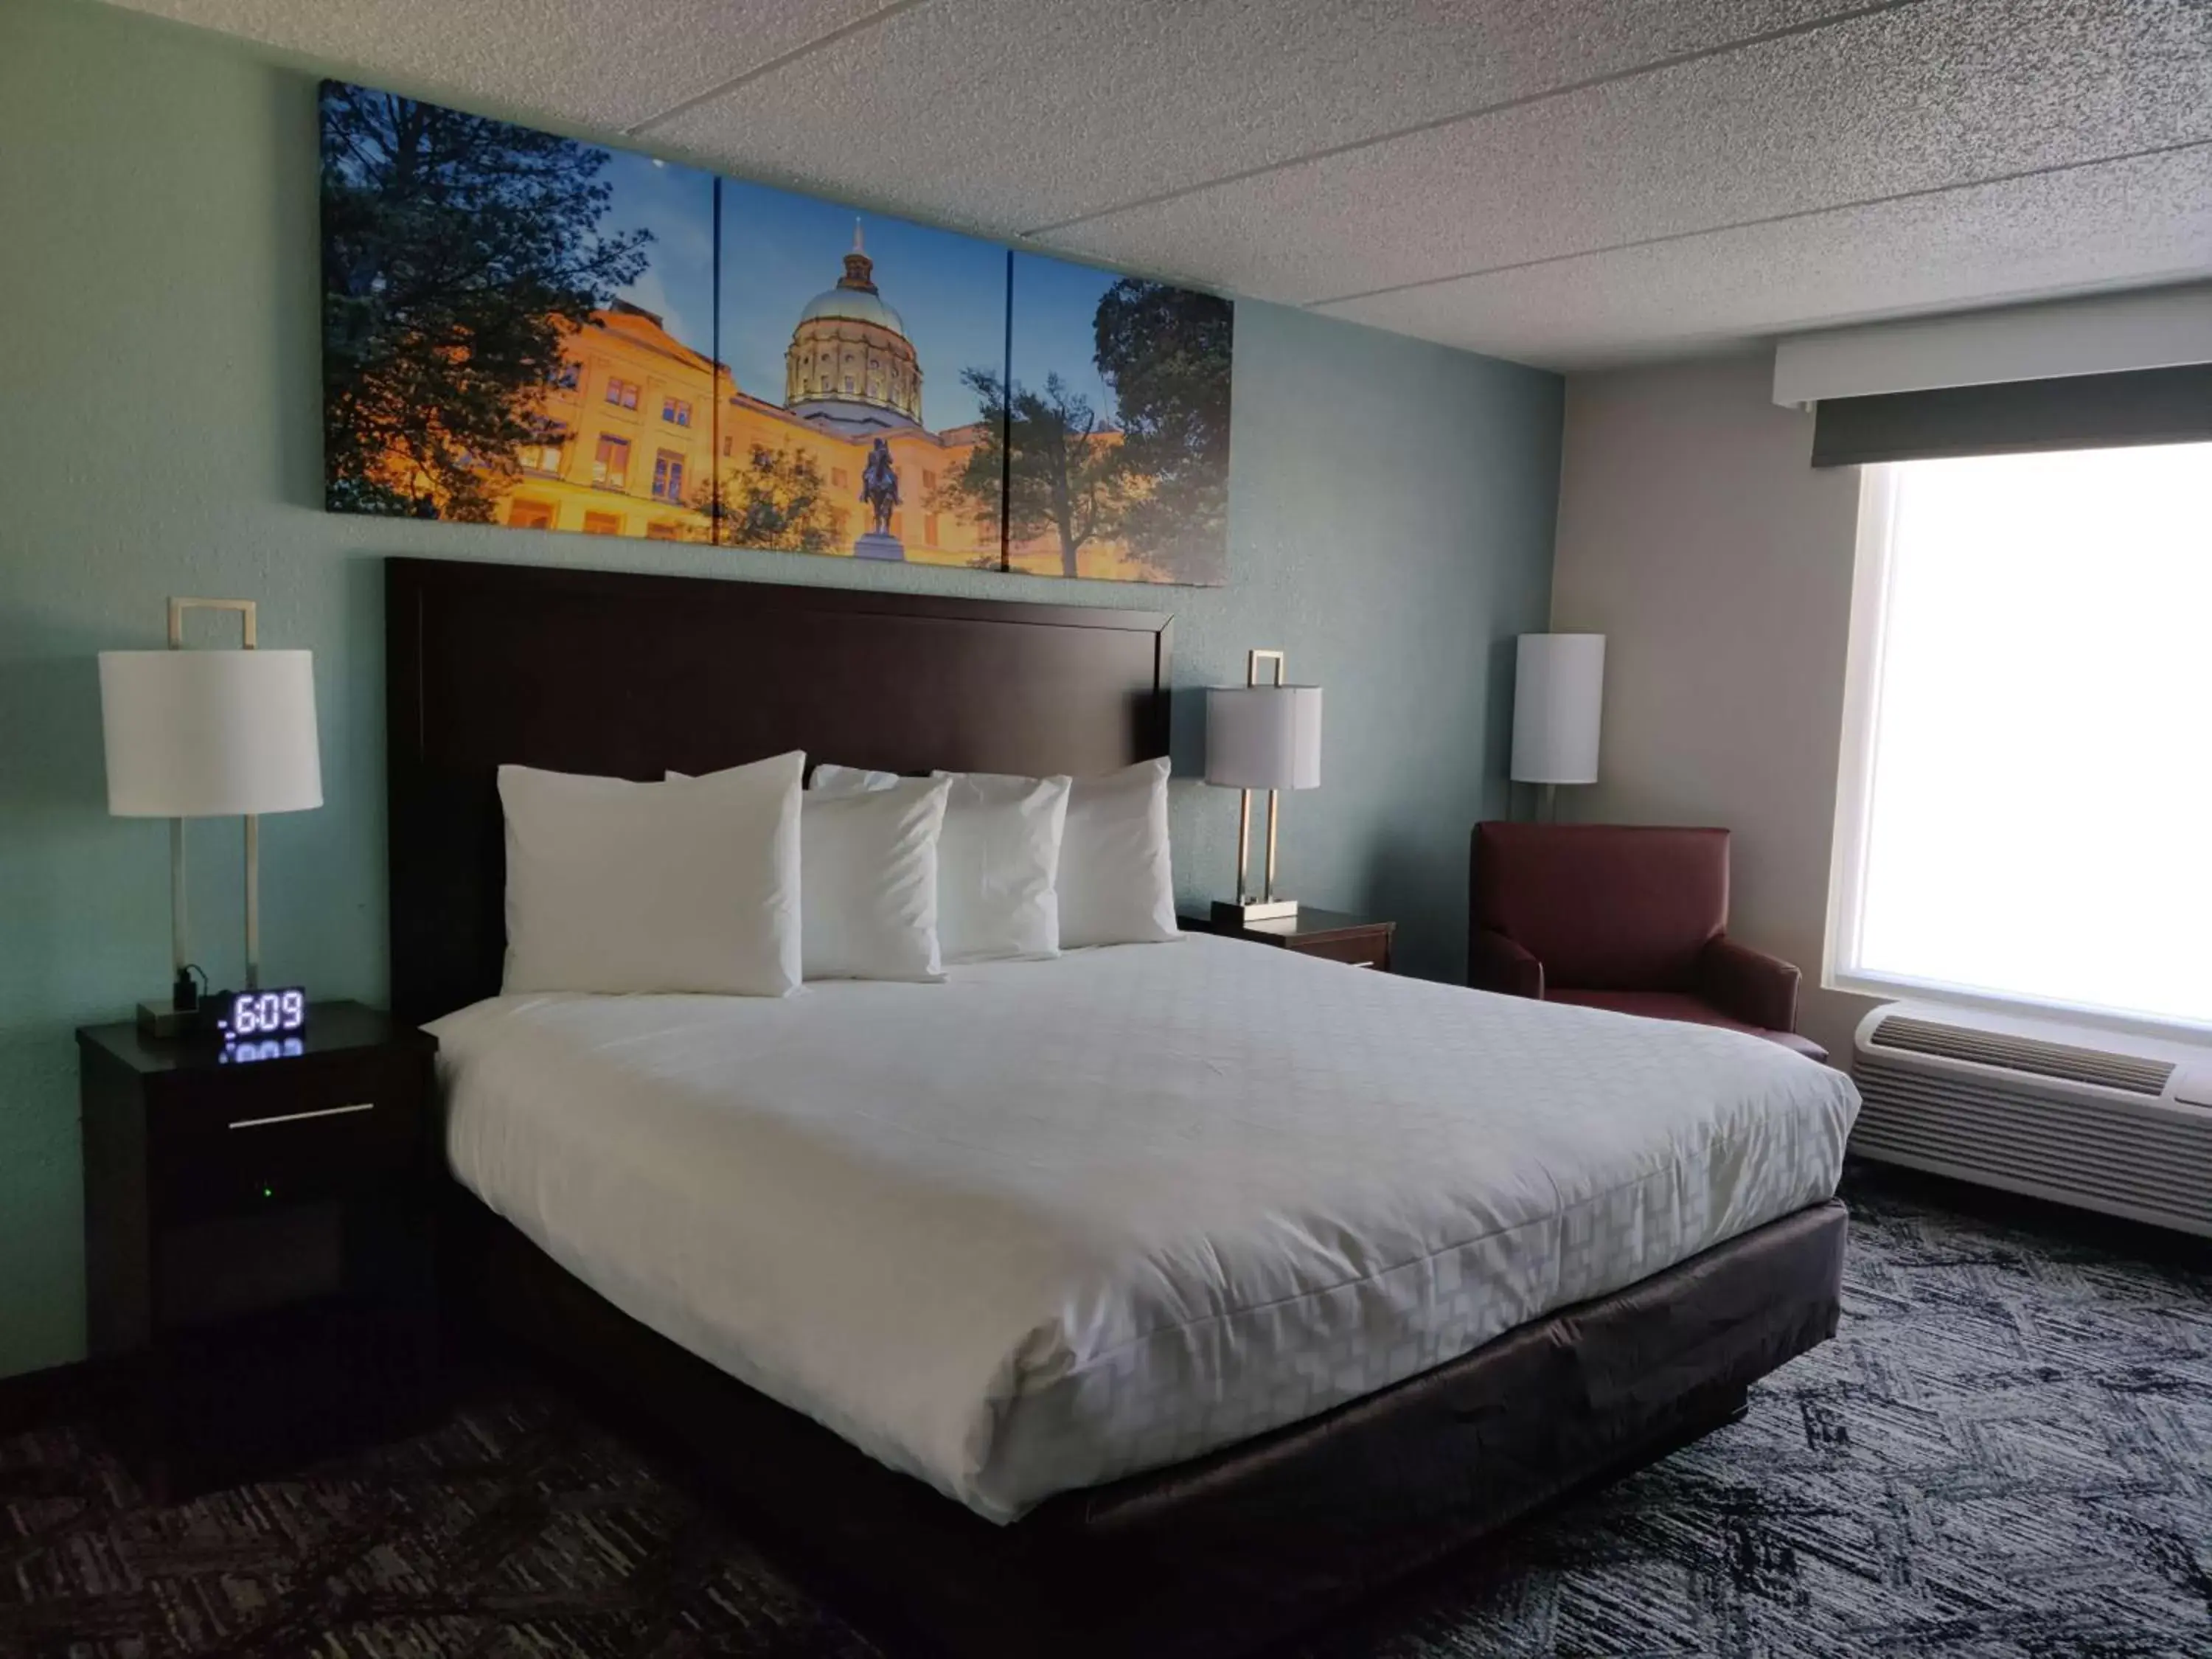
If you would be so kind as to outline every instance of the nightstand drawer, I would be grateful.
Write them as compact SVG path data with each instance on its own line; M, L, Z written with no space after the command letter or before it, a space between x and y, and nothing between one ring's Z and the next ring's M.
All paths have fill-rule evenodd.
M337 1196L421 1168L427 1068L418 1054L394 1054L325 1062L279 1060L255 1062L197 1073L148 1101L150 1196L156 1215L167 1219L197 1218L292 1201Z
M217 1131L173 1140L151 1170L151 1208L162 1219L184 1220L341 1195L419 1170L423 1154L421 1114L412 1098L343 1101L278 1112L242 1111Z
M207 1138L233 1138L247 1133L247 1126L266 1131L292 1121L313 1122L315 1115L365 1104L400 1108L411 1116L425 1092L425 1064L418 1056L401 1053L321 1060L312 1059L274 1060L227 1065L196 1072L150 1092L147 1105L149 1137L157 1148Z
M1379 929L1370 933L1336 938L1297 940L1288 947L1300 954L1356 966L1389 971L1391 939L1390 933Z

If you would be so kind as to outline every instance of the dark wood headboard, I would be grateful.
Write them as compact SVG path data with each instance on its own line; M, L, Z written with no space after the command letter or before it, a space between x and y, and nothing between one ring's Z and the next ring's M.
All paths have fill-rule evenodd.
M428 1019L497 992L503 955L503 832L495 771L502 763L653 781L670 769L699 773L795 749L847 764L911 774L939 768L1036 775L1096 773L1168 752L1170 617L1166 614L550 568L396 558L386 564L391 993L394 1011L410 1020Z

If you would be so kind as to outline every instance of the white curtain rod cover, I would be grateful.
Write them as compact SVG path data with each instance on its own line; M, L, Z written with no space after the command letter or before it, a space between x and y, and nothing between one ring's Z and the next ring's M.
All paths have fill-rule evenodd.
M2212 363L2212 284L2196 284L1875 324L1797 336L1782 340L1776 348L1772 401L1797 408L1830 399Z

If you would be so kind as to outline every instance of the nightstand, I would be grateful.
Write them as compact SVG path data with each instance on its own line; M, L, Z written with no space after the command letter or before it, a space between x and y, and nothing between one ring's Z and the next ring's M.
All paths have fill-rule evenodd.
M1188 915L1178 919L1183 931L1211 933L1282 947L1298 953L1385 972L1392 970L1392 950L1395 923L1304 906L1295 916L1279 920L1234 925Z
M317 1006L297 1040L264 1042L246 1059L210 1042L148 1040L129 1022L80 1030L88 1341L101 1375L122 1396L125 1436L163 1490L187 1492L319 1454L333 1442L386 1431L425 1409L434 1389L436 1343L432 1218L436 1152L432 1115L434 1038L356 1003Z

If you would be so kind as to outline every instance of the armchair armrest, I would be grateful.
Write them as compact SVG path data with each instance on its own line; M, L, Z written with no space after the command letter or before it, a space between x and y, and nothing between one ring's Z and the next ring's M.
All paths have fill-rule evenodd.
M1764 1030L1794 1032L1801 974L1798 967L1721 935L1708 942L1698 963L1698 986L1706 1000L1731 1018Z
M1541 1000L1546 991L1542 963L1519 944L1502 933L1479 927L1470 929L1468 984L1475 988Z

